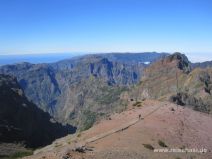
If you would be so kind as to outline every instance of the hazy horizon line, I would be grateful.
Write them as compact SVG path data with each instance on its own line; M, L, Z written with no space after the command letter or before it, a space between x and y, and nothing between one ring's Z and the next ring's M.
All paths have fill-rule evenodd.
M11 58L17 56L28 56L28 58L34 56L51 56L51 55L56 57L57 56L59 55L64 56L70 55L75 56L87 55L92 54L102 54L119 53L154 53L165 53L172 54L176 52L179 52L186 55L190 61L194 63L197 62L201 62L212 61L212 56L211 52L184 52L180 51L168 52L146 51L127 51L123 51L117 52L119 51L113 52L94 52L78 51L74 51L72 52L56 52L38 53L20 53L0 54L0 55L3 59L4 57Z
M62 52L42 52L26 53L0 53L0 55L9 55L7 56L12 55L37 55L54 54L101 54L118 53L167 53L172 54L176 52L182 53L183 54L187 54L188 52L188 54L192 53L196 54L197 53L212 53L212 51L194 51L190 52L189 50L189 52L181 51L72 51L68 52L70 51L65 52L61 51Z

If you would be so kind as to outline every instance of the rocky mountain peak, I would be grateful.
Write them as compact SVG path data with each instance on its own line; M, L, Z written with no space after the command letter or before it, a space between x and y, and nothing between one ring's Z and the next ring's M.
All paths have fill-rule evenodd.
M171 55L166 57L165 60L167 63L172 63L172 62L176 63L177 68L181 70L183 70L184 73L189 73L191 70L190 62L187 57L183 54L178 52L175 52L175 53Z
M167 56L167 59L174 60L181 60L189 62L188 58L186 57L187 56L179 52L176 52L171 55Z
M163 59L159 60L151 65L145 69L143 79L146 78L153 77L157 78L164 74L166 72L171 75L170 76L174 75L175 77L176 72L188 74L191 70L190 63L187 57L183 54L177 52L173 54L162 58Z

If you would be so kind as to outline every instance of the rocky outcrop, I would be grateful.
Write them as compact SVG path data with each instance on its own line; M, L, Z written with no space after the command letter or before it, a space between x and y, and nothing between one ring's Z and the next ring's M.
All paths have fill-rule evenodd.
M8 75L0 74L0 133L0 142L11 143L23 143L26 147L35 148L49 144L57 138L64 136L70 133L75 133L76 128L69 125L64 126L54 121L49 114L44 112L26 98L16 79Z
M177 93L177 94L170 97L170 102L172 102L178 105L185 106L189 106L193 108L194 110L199 111L206 113L209 113L210 111L210 106L201 99L203 98L197 98L192 95L189 94L184 92L179 92L181 93Z
M188 59L185 55L178 52L177 52L173 54L169 56L168 55L165 59L164 57L165 64L166 63L176 62L176 67L181 70L183 70L184 73L189 73L191 70L191 64Z

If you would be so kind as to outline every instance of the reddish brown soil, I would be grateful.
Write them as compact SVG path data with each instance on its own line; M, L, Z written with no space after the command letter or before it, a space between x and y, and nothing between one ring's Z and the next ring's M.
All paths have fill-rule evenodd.
M67 154L70 158L101 159L153 159L175 159L179 158L184 159L208 159L212 158L212 117L206 114L194 111L194 110L175 105L167 102L151 101L150 100L143 102L142 107L131 109L121 113L122 114L115 114L111 115L111 120L103 120L92 128L80 134L80 136L76 137L75 142L82 143L88 139L94 137L122 126L127 124L131 121L137 121L140 113L144 119L139 121L133 125L119 132L109 134L105 137L96 141L85 144L87 148L90 148L94 151L87 151L84 153L73 152L71 149L75 143L67 144L66 142L70 139L67 137L57 141L59 146L52 145L35 155L27 158L37 159L39 158L54 159L61 158ZM158 143L159 140L163 141L169 148L203 148L207 149L207 153L202 154L196 153L157 153L144 147L143 144L148 144L157 149L162 147Z

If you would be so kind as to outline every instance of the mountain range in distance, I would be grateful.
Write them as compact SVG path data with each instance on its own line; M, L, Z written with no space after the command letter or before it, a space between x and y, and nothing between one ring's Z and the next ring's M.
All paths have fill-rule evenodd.
M121 105L116 100L122 91L126 90L129 85L138 83L142 75L144 68L148 66L144 62L153 62L167 55L164 53L160 54L156 53L142 53L140 54L98 54L82 56L60 61L55 63L39 64L21 63L13 65L5 65L0 68L0 73L7 74L17 77L18 80L21 87L24 91L29 100L33 101L40 108L54 116L58 121L76 125L83 125L83 123L77 123L80 121L83 113L92 111L96 111L101 114L102 113L113 111L114 106L111 106L111 110L108 107L108 103L111 105L113 100L117 105ZM100 103L102 107L102 111L97 111Z
M15 64L24 62L28 62L33 64L46 63L50 63L57 62L62 60L69 59L75 57L77 57L85 55L89 55L92 53L87 53L77 52L75 53L53 53L33 54L0 54L0 66L10 64ZM101 53L102 56L109 56L108 54L110 54L110 58L117 59L116 55L114 54L120 54L118 57L122 54L124 54L125 56L122 57L122 60L126 60L126 54L131 54L129 57L133 58L133 56L137 56L132 54L137 54L137 53ZM94 53L97 54L98 56L98 53ZM145 53L145 52L142 53L146 54Z
M65 59L75 57L73 56L77 56L84 55L81 53L53 53L51 54L18 54L3 54L1 55L0 53L0 66L10 64L20 63L23 62L27 62L35 64L40 63L46 63L57 62L57 61Z
M35 64L24 62L16 64L4 65L0 67L0 75L1 87L3 91L0 96L1 108L1 114L5 114L1 118L2 130L6 133L1 133L0 138L2 143L23 143L23 146L34 148L50 144L54 139L65 136L69 133L75 133L75 127L77 133L91 129L94 124L101 122L102 119L109 119L109 116L115 113L121 113L126 111L132 106L140 107L144 101L149 100L164 101L187 107L192 110L211 115L212 105L211 95L212 91L212 83L211 79L212 73L212 62L195 63L191 63L187 57L180 53L169 54L167 53L153 53L121 53L99 54L84 55L51 63L45 63ZM44 133L36 132L41 135L34 138L32 134L34 129L38 129ZM52 131L52 137L46 138L45 132ZM30 114L34 114L38 120L34 121ZM19 110L16 118L12 112ZM12 98L8 104L6 98ZM35 125L30 128L29 124L33 123ZM15 132L20 129L22 132ZM17 137L12 135L17 133ZM42 140L42 144L38 142ZM25 114L28 114L25 119ZM26 122L26 124L19 124Z

